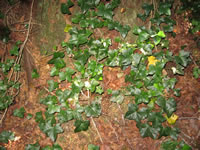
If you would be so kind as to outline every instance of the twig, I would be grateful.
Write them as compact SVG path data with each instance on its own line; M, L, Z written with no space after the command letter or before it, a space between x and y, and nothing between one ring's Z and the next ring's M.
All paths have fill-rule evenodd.
M93 117L90 117L95 128L99 137L102 144L104 143L101 136L95 123L93 119Z
M119 104L117 103L119 109L122 115L121 118L122 116L123 125L125 125L125 121L124 118L123 113Z
M7 112L8 108L6 108L0 121L0 126L2 126L3 121Z
M28 28L27 32L26 37L22 45L21 46L19 52L20 50L19 54L20 52L20 55L17 61L17 63L19 63L21 59L23 53L24 47L28 39L30 31L32 18L32 12L34 1L35 0L33 0L31 5L30 18L28 24Z

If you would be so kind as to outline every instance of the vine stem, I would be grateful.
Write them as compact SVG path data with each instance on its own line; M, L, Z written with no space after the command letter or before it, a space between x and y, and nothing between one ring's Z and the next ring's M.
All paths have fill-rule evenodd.
M99 137L102 144L104 143L101 136L95 123L93 119L93 117L90 117L95 128Z

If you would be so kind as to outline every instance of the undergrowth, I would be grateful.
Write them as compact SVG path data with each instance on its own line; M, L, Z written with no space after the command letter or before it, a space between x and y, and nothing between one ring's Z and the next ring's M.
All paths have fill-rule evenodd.
M123 25L118 22L113 20L114 15L113 11L120 4L120 0L113 0L105 4L99 0L78 0L77 2L82 12L73 15L71 20L73 24L66 26L65 31L71 36L68 42L62 42L61 45L66 51L57 51L53 53L53 57L47 62L53 66L49 74L51 78L48 82L48 94L39 101L47 107L45 112L40 111L35 114L35 120L38 124L41 130L55 143L58 134L65 132L61 125L69 121L74 120L75 132L87 131L93 119L101 116L101 100L104 93L110 95L110 100L115 103L121 105L126 97L131 97L127 112L123 115L125 119L136 121L139 130L142 137L150 137L157 140L163 136L168 136L172 139L162 144L162 148L166 150L171 143L174 149L191 149L188 145L177 142L179 130L174 124L178 118L176 114L176 102L174 98L180 96L180 89L176 89L175 85L178 79L169 77L166 68L166 64L170 62L174 65L170 68L173 74L184 75L184 70L190 62L190 55L188 51L181 50L178 55L174 55L169 49L169 42L166 35L174 34L173 29L175 22L171 17L171 10L173 3L172 1L160 2L159 6L156 10L153 4L143 4L144 14L138 14L138 17L144 21L148 20L150 23L148 27L140 26L129 27L128 25ZM124 78L128 85L117 90L110 89L105 91L103 87L103 69L105 66L110 67L119 67L123 70L130 67L130 73ZM95 29L105 27L111 30L116 30L120 33L121 37L117 37L114 41L119 43L119 48L112 50L110 47L113 41L109 38L105 39L103 37L96 39L93 35ZM15 82L8 83L8 79L6 78L0 82L1 86L0 89L8 99L8 88L19 88L19 84ZM12 66L16 72L20 70L18 65L14 65L16 61L8 61L5 63L1 63L1 68L4 73L10 71ZM71 15L70 8L75 5L69 0L65 3L61 3L61 13ZM128 43L125 39L129 31L138 37L134 43ZM5 110L12 102L12 95L8 100L6 99L0 102L0 108ZM33 149L40 149L40 145L36 143L27 145L26 150ZM65 58L70 56L73 66L66 67ZM62 149L57 143L51 147L47 146L41 149ZM63 89L59 86L62 82L68 82L70 87ZM23 116L24 111L17 110L17 115ZM33 70L33 77L39 77L36 70ZM12 139L13 134L7 133L5 137ZM99 147L91 144L91 149L99 149ZM12 55L18 55L17 50L12 51ZM82 105L82 100L88 103Z

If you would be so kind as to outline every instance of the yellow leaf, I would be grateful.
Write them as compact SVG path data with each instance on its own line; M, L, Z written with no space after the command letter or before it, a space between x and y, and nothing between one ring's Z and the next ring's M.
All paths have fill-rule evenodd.
M64 32L69 32L69 30L73 27L70 25L68 23L64 29Z
M175 123L178 118L178 116L174 114L173 113L169 119L165 113L164 117L168 120L166 121L171 125L175 124Z
M149 56L148 59L148 66L151 65L155 65L157 61L158 62L160 61L158 60L153 56Z

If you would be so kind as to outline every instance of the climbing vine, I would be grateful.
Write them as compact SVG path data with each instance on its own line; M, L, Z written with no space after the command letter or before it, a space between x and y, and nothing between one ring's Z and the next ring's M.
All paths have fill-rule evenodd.
M184 70L190 62L190 54L182 49L178 55L174 55L169 49L169 42L166 37L167 34L172 34L175 21L171 19L171 15L172 1L160 2L159 8L155 9L154 4L149 4L145 3L142 7L145 13L137 16L145 22L148 18L151 23L149 27L141 26L136 26L132 27L125 25L113 20L114 15L113 11L120 4L120 0L113 0L105 4L99 0L78 0L77 3L81 10L81 13L73 14L72 20L73 25L67 25L64 31L71 36L68 42L62 42L61 45L66 51L58 51L54 52L52 57L47 63L53 65L50 72L51 80L48 80L48 87L44 89L49 93L40 99L40 103L46 106L46 112L37 112L35 116L35 120L38 124L40 129L55 143L58 134L65 132L60 125L74 119L75 132L87 131L91 123L95 124L93 119L98 117L102 114L101 105L102 95L105 93L111 96L110 101L121 105L126 97L131 97L127 112L123 115L125 119L136 121L139 130L142 137L149 137L156 139L169 135L172 139L177 140L179 130L173 125L179 117L175 114L176 106L175 96L180 96L180 89L175 89L176 78L170 78L167 73L166 64L170 62L174 65L170 69L173 74L184 75ZM110 67L119 67L123 70L129 67L131 71L124 79L129 85L116 90L110 89L106 92L103 87L103 69L105 66ZM95 29L106 27L110 30L115 30L119 32L121 37L116 40L119 44L119 48L111 50L112 40L108 38L104 39L103 37L96 39L93 35ZM61 4L61 13L71 15L70 8L76 5L70 0ZM124 42L129 30L139 38L133 43ZM39 143L27 145L26 150L35 148L40 149ZM58 145L54 143L53 147L47 146L42 149L63 149ZM69 67L65 61L65 57L70 57L73 65ZM23 118L23 108L21 113L17 109L15 115ZM60 86L64 81L70 85L64 89ZM32 76L36 78L40 77L34 69ZM14 63L13 61L8 70L2 63L1 66L7 72ZM91 145L92 149L99 149L99 146ZM10 52L16 56L18 51L14 50ZM15 65L15 70L19 71L19 66ZM10 103L8 100L8 104L1 108L6 108ZM5 87L0 89L5 91Z

